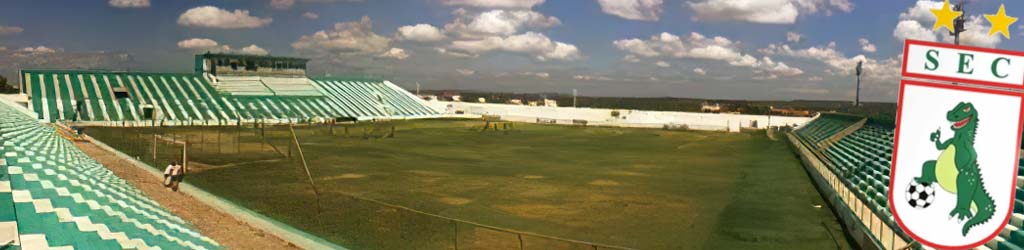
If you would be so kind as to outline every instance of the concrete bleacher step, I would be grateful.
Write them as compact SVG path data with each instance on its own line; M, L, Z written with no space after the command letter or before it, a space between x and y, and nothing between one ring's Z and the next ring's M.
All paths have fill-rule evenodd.
M984 245L991 249L996 250L1000 249L999 246L1001 242L1005 241L1006 240L1000 236L997 236L991 240Z
M1023 248L1018 245L1008 241L997 242L998 249L996 250L1024 250L1024 248Z
M12 249L145 249L155 247L161 249L217 249L221 247L215 242L197 232L185 221L164 210L156 203L105 168L92 160L74 146L72 142L61 136L52 127L41 125L31 117L12 113L9 107L0 104L0 150L3 156L0 161L0 239L18 243Z
M16 220L16 216L14 208L14 203L10 186L10 182L6 180L6 175L0 177L0 244L9 244L13 246L20 246L19 240L18 225ZM0 168L4 164L0 161Z
M1011 216L1009 224L1017 227L1020 228L1024 227L1024 214L1018 213L1013 213Z

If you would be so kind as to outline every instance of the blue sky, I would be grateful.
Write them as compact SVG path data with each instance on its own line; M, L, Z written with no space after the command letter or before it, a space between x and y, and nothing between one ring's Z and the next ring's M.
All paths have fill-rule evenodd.
M17 68L80 68L172 72L189 72L192 54L211 51L309 57L311 75L376 75L410 88L418 82L426 89L458 89L512 92L570 92L576 88L583 95L749 99L816 99L845 100L853 98L852 64L865 60L864 99L875 101L895 101L903 38L948 42L948 35L930 29L934 21L927 10L942 3L931 1L775 0L288 0L196 0L93 0L88 1L8 0L0 11L0 73L14 79ZM994 14L1002 2L981 0L968 2L969 21L965 44L1015 50L1024 49L1024 45L1011 41L1024 38L1024 29L1015 23L1011 40L987 36L989 24L979 15ZM1008 16L1024 14L1024 3L1005 1Z

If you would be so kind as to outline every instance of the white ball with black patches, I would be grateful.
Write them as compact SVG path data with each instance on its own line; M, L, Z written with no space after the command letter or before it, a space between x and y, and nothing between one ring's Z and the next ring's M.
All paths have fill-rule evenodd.
M905 196L907 201L910 206L919 209L923 209L929 207L933 203L935 195L935 191L931 183L926 184L917 182L912 180L907 187Z

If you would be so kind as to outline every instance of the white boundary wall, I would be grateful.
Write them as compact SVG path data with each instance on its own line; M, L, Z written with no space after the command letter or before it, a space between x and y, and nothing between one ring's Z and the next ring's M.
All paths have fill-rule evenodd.
M738 132L740 128L752 128L755 122L760 129L769 126L801 126L810 121L812 117L804 117L728 114L652 111L616 109L583 108L561 107L547 107L501 104L435 101L429 101L424 103L444 114L455 114L460 111L466 114L499 116L504 120L527 122L536 122L544 120L558 124L573 124L573 120L586 120L588 125L609 126L660 128L666 126L680 127L684 125L689 129L702 130L732 131ZM619 117L612 117L612 111L619 111Z

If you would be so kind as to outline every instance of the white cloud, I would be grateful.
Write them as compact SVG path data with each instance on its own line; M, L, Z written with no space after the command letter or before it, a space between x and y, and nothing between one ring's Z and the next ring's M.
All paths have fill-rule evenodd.
M795 23L800 14L814 14L823 9L827 15L832 13L832 8L845 12L852 12L854 5L845 0L827 0L701 0L697 2L689 2L685 4L694 11L693 20L720 21L739 21L756 23L787 24Z
M550 76L550 74L546 72L524 72L520 75L531 76L541 78L549 78Z
M787 41L797 43L801 41L803 37L803 35L799 33L793 32L787 32L786 35Z
M433 49L439 53L439 54L462 58L475 58L480 56L478 54L474 54L457 51L448 50L448 49L441 47L438 47Z
M869 58L863 55L859 55L851 57L846 57L843 53L838 51L834 42L824 46L811 47L804 49L793 49L786 45L773 44L766 48L760 50L763 54L785 56L815 60L823 63L830 68L825 71L833 75L848 75L853 73L858 62L863 62L863 66L865 78L880 81L891 81L896 82L899 78L901 61L899 57L893 57L888 59L880 60Z
M57 49L53 49L45 46L39 46L35 47L25 47L17 51L21 52L25 52L33 54L44 54L55 53L59 51ZM62 49L59 50L62 51Z
M468 76L476 74L474 70L465 69L461 69L461 68L459 69L454 70L459 74L464 76Z
M433 48L439 53L456 57L474 58L488 52L505 52L526 54L539 61L556 60L575 60L581 57L579 50L575 45L552 40L537 30L560 25L561 21L556 17L548 16L535 11L523 9L496 9L483 11L458 8L451 13L456 17L441 29L427 24L421 24L400 27L395 36L397 40L428 41L438 41L451 39L447 46ZM479 4L473 6L483 6L502 5L497 1L447 1L451 4L467 5L468 3Z
M295 0L271 0L270 5L272 8L279 9L288 9L292 7L295 3Z
M702 75L702 76L707 74L707 73L704 69L697 67L699 68L694 68L693 71L695 74Z
M255 28L267 25L272 22L272 18L263 18L251 16L248 10L238 10L230 11L211 6L203 6L190 9L181 14L177 22L183 26L210 28L228 29Z
M546 0L440 0L447 5L454 5L475 7L484 8L521 8L528 9L538 5L543 4Z
M799 14L797 7L788 0L707 0L702 2L688 2L687 5L695 12L693 18L697 20L719 21L728 20L758 23L791 24L795 22Z
M556 26L562 24L558 18L546 16L538 12L527 10L493 10L475 14L471 14L461 8L460 10L454 11L457 17L450 23L444 26L445 31L463 37L477 37L493 35L509 35L517 33L526 28L546 28Z
M922 26L920 22L912 20L901 20L897 25L893 32L893 35L897 40L902 41L908 39L920 40L927 41L937 41L937 35L929 29Z
M357 22L346 22L336 23L332 30L324 30L318 31L310 35L304 35L291 45L295 50L303 54L321 56L363 55L389 52L391 39L378 35L372 31L372 22L368 16L364 16Z
M312 12L306 12L302 14L302 17L309 19L317 19L319 18L319 14Z
M900 41L907 39L930 41L938 41L941 39L943 42L952 43L954 39L949 33L947 29L932 30L931 28L936 19L929 10L943 7L943 2L921 0L915 3L915 4L899 15L899 21L893 31L893 36ZM963 44L986 47L996 47L1003 39L999 36L988 36L987 32L990 27L985 25L985 21L978 15L968 16L965 25L966 31L961 33L961 43Z
M616 47L628 53L624 59L628 61L637 61L641 58L686 58L711 60L724 62L732 66L753 68L756 73L774 74L786 76L794 76L803 74L802 69L791 67L784 63L774 61L768 57L758 58L740 51L739 43L720 36L710 38L695 32L686 37L682 37L666 32L651 36L648 40L635 39L637 38L619 40L612 42Z
M638 63L640 60L637 56L632 54L629 54L623 57L623 61L625 61L631 63Z
M985 24L986 22L979 16L971 16L966 20L965 27L966 31L962 32L960 39L962 44L993 48L995 48L1002 40L1002 36L988 36L987 31L991 28ZM954 43L954 37L947 34L944 36L943 41L947 43Z
M270 53L267 50L253 44L250 45L238 50L234 50L230 45L223 45L213 40L205 38L190 38L178 42L177 46L182 49L195 50L202 50L221 53L235 53L255 55L266 55Z
M871 43L868 39L864 38L860 38L859 40L858 38L858 43L860 44L862 49L864 52L873 53L877 51L877 49L875 45Z
M250 45L248 46L243 48L239 51L243 54L256 55L260 55L260 56L269 54L270 53L266 50L262 48L255 45Z
M378 55L377 56L377 57L382 58L390 58L394 59L403 60L409 57L409 56L405 51L404 49L398 48L390 48L390 49Z
M16 26L8 26L0 25L0 35L10 35L20 33L24 31L24 29L20 27Z
M602 76L584 75L576 75L572 77L574 78L572 79L578 80L589 81L593 80L602 81L611 81L615 79L606 76Z
M658 61L654 64L659 67L666 68L671 67L671 64L667 62L663 61Z
M622 18L630 20L651 21L658 21L663 9L663 0L598 0L602 10L605 13L621 17Z
M108 3L110 6L120 8L142 8L150 6L150 0L110 0Z
M219 46L219 43L213 40L204 38L192 38L190 39L182 40L177 43L177 47L185 49L210 49Z
M444 34L442 34L441 30L431 25L427 24L417 24L415 25L410 25L399 27L397 31L396 37L400 40L408 40L422 42L438 41L446 38Z
M580 58L580 53L575 45L554 41L543 34L534 32L527 32L527 33L505 37L497 36L492 36L477 40L466 40L454 41L449 45L449 49L470 54L478 54L491 51L501 51L523 53L529 54L539 61L554 60L575 60Z
M627 51L632 54L630 56L636 55L646 57L652 57L660 55L660 52L656 51L645 41L640 39L634 38L632 39L627 39L614 41L613 44L614 45L621 50ZM635 56L626 61L637 61ZM652 40L658 40L658 38L652 37Z
M829 4L834 7L842 11L847 13L852 12L854 8L854 4L852 3L848 0L829 0Z
M275 9L279 9L283 10L285 9L289 9L298 1L294 0L270 0L270 6ZM346 2L359 2L364 0L300 0L303 2L325 3Z

